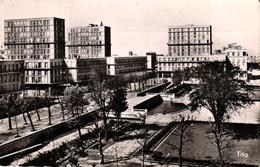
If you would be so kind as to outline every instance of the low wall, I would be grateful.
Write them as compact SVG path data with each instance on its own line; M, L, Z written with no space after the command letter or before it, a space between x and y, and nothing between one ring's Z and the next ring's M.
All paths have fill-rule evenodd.
M37 144L45 142L57 136L76 128L76 124L71 123L77 119L75 118L53 125L52 125L43 129L36 131L33 133L26 136L20 137L0 145L0 156L1 156L15 152ZM98 114L98 110L96 110L91 112L82 114L79 119L85 124L90 122L93 121Z
M175 98L175 94L173 93L146 93L146 95L153 95L160 94L161 98L162 96L163 101L173 101Z
M161 98L160 94L157 95L145 101L134 106L133 109L146 109L148 110L153 108L161 104L163 101L162 96Z
M147 92L148 93L158 93L163 89L167 87L170 83L170 82L166 83L165 83L158 85L155 86L145 90L138 93L137 92L137 96L145 96Z
M175 122L171 122L168 124L160 130L148 140L145 146L145 150L147 150L153 147L167 132L169 132L170 129L175 125L177 124Z

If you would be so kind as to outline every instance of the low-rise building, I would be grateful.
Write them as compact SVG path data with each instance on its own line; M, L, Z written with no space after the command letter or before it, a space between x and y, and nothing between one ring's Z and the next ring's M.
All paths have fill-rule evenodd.
M147 70L147 57L145 56L117 56L113 57L108 57L107 60L107 74L112 76L119 75L131 74L135 73L146 72Z
M247 50L241 46L236 43L230 43L232 44L228 44L228 46L223 48L223 51L226 55L232 64L233 66L237 66L238 67L243 71L247 71L248 54Z
M66 64L67 68L66 79L67 83L71 83L84 84L88 82L91 77L92 76L98 71L104 73L106 73L107 69L107 62L106 58L86 58L84 59L65 59Z
M158 68L157 66L158 77L161 78L171 78L173 73L173 71L180 70L184 70L182 69L193 67L197 67L199 64L211 61L225 61L226 59L226 58L225 54L222 54L221 53L217 54L204 56L158 56L157 58Z

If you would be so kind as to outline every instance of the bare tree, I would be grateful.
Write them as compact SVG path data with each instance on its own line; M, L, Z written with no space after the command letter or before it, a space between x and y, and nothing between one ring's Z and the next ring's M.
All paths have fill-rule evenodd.
M109 101L111 109L115 112L112 113L116 116L117 120L117 127L119 127L120 120L121 116L121 113L125 111L126 109L127 111L128 106L127 97L126 99L127 93L126 88L120 87L116 89L115 89L112 94L110 102Z
M74 116L74 110L77 116L76 124L78 129L79 136L80 138L82 137L81 130L81 126L80 111L81 106L84 105L89 104L86 97L85 99L84 97L84 93L82 88L77 86L66 87L64 94L64 99L63 97L64 103L67 105L65 106Z
M48 114L48 125L52 125L51 118L52 117L51 108L53 100L51 96L47 93L47 90L46 93L44 95L44 99L46 106L47 104Z
M101 112L101 119L103 120L104 128L104 137L106 141L108 140L107 136L108 126L108 117L110 109L109 104L110 99L113 90L112 90L108 87L111 86L108 81L106 77L101 73L97 71L97 72L93 78L93 80L91 84L90 85L90 89L91 93L90 97L98 106Z
M35 128L32 120L30 111L32 107L33 103L32 99L24 97L21 97L20 99L22 106L21 104L21 109L22 113L26 113L29 120L30 124L32 128L32 131L35 131Z
M208 132L208 138L210 139L211 143L215 145L217 149L219 161L221 162L221 166L223 166L225 161L226 162L229 159L230 155L229 153L233 145L234 144L232 139L232 135L231 131L226 128L225 128L223 124L219 127L222 128L218 131L215 124L214 125L214 121L211 125L211 129Z
M12 94L7 96L2 96L1 100L0 98L1 103L1 107L3 111L5 111L8 117L8 121L9 129L10 130L14 129L12 127L12 122L11 118L13 113L12 114L13 108L12 110L13 106L13 96Z
M143 136L142 140L141 140L137 138L137 142L141 147L141 166L143 167L146 165L144 164L145 158L145 148L148 138L148 130L146 124L146 114L140 114L136 117L138 117L139 120L140 118L140 123L142 130L141 135L143 135ZM138 134L137 132L136 134Z
M38 120L39 122L41 120L40 116L39 111L41 100L39 97L32 97L33 99L34 104L34 108L36 112Z
M56 99L58 103L59 103L62 115L62 120L65 120L65 106L63 98L62 100L63 97L59 94L59 90L55 89L53 89L53 94L55 101Z
M222 136L224 128L222 128L223 122L231 116L232 112L236 112L240 108L244 108L252 104L250 97L251 92L252 94L252 88L249 87L244 80L239 79L241 72L239 68L233 67L229 63L219 62L210 62L202 65L198 67L195 71L197 77L200 83L190 95L190 105L192 110L195 110L199 107L203 107L212 113L214 120L213 132L217 134L215 136L217 141L221 139L217 139ZM221 153L221 147L217 147L219 155L220 166L224 166L224 161L223 156Z
M185 118L183 115L180 115L176 118L174 118L174 121L178 121L179 122L176 129L175 129L172 134L176 137L174 139L178 140L176 145L169 142L166 143L172 148L178 150L179 162L179 166L182 167L183 161L183 146L187 143L192 141L192 135L190 130L192 126L194 118L193 120L193 118L189 116Z

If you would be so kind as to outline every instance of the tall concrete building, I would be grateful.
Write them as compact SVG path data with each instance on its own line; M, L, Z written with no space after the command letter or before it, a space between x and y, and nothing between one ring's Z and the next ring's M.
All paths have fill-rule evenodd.
M9 61L5 60L0 60L0 96L6 94L14 93L18 93L22 91L24 84L24 61L22 60Z
M212 54L212 30L211 26L207 25L186 25L184 26L170 26L169 29L168 33L169 37L168 42L168 50L169 56L199 56Z
M191 67L195 67L204 62L209 61L221 61L225 60L225 54L212 55L212 27L209 25L187 25L183 26L170 26L168 33L168 56L157 56L158 67L157 69L159 78L171 78L173 71L178 70L182 70Z
M26 89L25 93L33 93L34 95L38 95L47 90L48 88L49 92L51 87L64 81L63 75L61 75L63 72L65 64L64 60L65 56L65 23L64 19L57 18L53 17L49 17L45 18L14 19L4 21L4 39L5 51L6 57L10 60L25 60L25 83Z
M73 27L68 29L67 37L66 50L66 54L68 59L72 59L76 58L80 59L87 58L91 58L110 57L111 55L111 32L110 27L106 26L104 26L101 22L100 26L99 26L95 24L90 24L89 26L79 27Z

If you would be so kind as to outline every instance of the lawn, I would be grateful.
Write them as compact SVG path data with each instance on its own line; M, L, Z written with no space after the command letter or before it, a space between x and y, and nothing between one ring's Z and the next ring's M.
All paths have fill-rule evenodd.
M210 127L210 123L194 123L191 129L192 137L192 141L185 144L183 148L183 154L184 158L188 159L203 160L215 160L217 157L217 153L216 149L209 138L207 132ZM260 152L259 148L260 144L260 137L256 138L254 135L245 138L245 137L238 135L238 130L232 139L233 143L232 149L228 150L228 154L230 155L229 161L233 163L238 163L254 165L260 165L260 157L259 159ZM177 145L176 136L171 135L158 147L154 151L162 152L164 156L169 155L173 157L178 157L177 150L173 149L170 145ZM238 151L246 153L249 157L238 156ZM237 128L240 126L228 126L232 128ZM255 129L260 127L257 125L255 125Z

